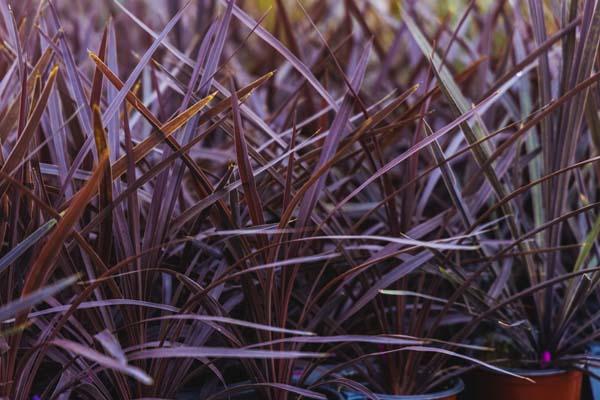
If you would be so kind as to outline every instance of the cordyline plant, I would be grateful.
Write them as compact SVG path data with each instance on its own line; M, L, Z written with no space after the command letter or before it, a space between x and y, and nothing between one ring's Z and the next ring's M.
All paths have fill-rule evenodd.
M488 338L480 341L493 344L503 365L525 368L584 368L586 364L597 365L598 359L585 354L587 345L598 337L596 329L598 317L593 310L598 301L597 237L600 232L600 220L593 214L596 208L597 114L596 94L598 75L594 71L599 41L600 5L595 1L563 2L557 7L546 7L540 2L531 1L527 5L497 6L492 20L511 17L516 21L506 34L512 37L506 45L505 53L506 61L501 71L492 71L492 63L481 69L483 80L493 82L483 96L502 88L513 79L519 79L514 97L503 96L504 115L499 116L500 126L490 117L462 124L461 128L481 175L485 190L494 194L495 199L486 210L477 210L459 193L451 194L467 233L492 216L503 218L507 225L493 244L480 241L480 255L474 258L457 260L444 259L443 272L456 286L450 298L431 301L443 304L443 311L431 322L431 330L440 327L449 310L457 306L466 293L468 301L459 307L468 307L471 318L449 340L461 342L479 328L483 320L494 328ZM459 115L471 108L444 59L448 51L434 49L411 15L403 11L403 20L414 41L428 62L450 110ZM474 3L469 3L450 40L456 38L475 8ZM449 166L442 173L449 192L456 188L457 179ZM434 355L423 370L428 371L440 362L442 355ZM536 79L533 85L521 76L528 70ZM548 21L545 15L549 10L557 17ZM494 73L502 76L495 82L488 77ZM404 295L401 291L389 290L387 294ZM508 53L513 53L514 62L508 61ZM529 34L530 40L531 51L526 45ZM547 25L553 26L553 32L548 31Z
M581 352L596 335L597 316L588 312L597 302L599 220L596 216L598 127L596 72L600 9L596 1L534 2L458 2L458 9L445 8L436 1L385 3L367 0L274 2L220 0L164 1L25 1L0 4L0 397L15 398L219 398L327 398L328 393L347 390L374 399L374 392L408 394L432 392L448 385L473 365L502 371L480 360L494 358L506 343L526 356L511 365L546 367L598 362Z

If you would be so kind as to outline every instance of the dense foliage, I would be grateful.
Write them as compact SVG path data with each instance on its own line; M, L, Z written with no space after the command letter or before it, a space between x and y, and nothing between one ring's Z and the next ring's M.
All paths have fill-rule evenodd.
M597 336L600 271L600 200L600 98L597 48L600 34L600 5L597 0L516 1L236 0L103 0L0 0L0 398L96 399L163 398L225 398L232 393L267 399L326 398L328 391L415 394L447 387L470 368L579 368L600 363L584 351Z

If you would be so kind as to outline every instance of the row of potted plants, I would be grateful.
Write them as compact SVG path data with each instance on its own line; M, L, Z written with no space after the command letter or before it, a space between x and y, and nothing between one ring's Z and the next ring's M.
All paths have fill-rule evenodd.
M371 0L272 2L231 0L75 2L0 2L0 399L232 398L243 399L581 399L585 373L593 378L600 359L587 349L597 338L600 271L598 193L600 4L595 0L547 1L380 2Z

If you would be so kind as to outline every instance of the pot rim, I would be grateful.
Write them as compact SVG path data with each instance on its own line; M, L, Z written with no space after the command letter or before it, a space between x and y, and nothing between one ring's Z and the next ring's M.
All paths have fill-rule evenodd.
M376 397L381 400L439 400L449 396L456 395L460 393L464 390L464 383L461 378L456 378L456 384L452 387L448 389L441 391L427 394L417 395L395 395L383 394L375 393Z

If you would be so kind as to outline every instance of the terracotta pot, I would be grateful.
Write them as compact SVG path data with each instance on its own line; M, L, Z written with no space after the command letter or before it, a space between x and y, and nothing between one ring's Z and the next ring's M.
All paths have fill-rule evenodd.
M458 379L453 387L449 389L429 394L419 395L398 395L376 394L379 400L457 400L459 394L463 391L464 387L462 380ZM345 400L368 400L363 394L345 389L342 389L337 395L336 399Z
M478 371L472 374L467 381L467 399L478 400L579 400L581 395L582 379L582 373L578 371L552 370L511 370L511 371L534 380L535 384L522 379L487 371Z

